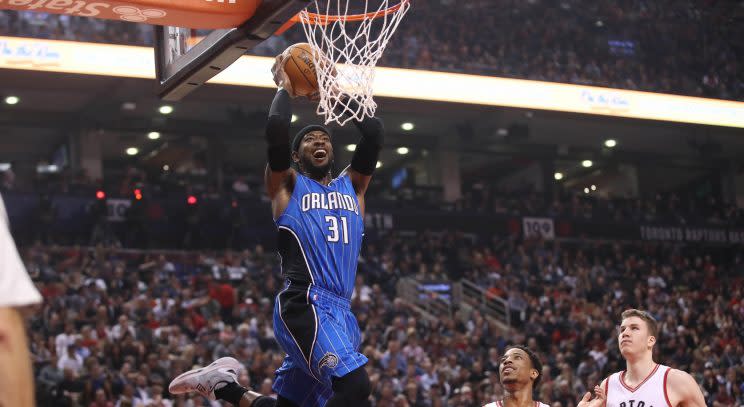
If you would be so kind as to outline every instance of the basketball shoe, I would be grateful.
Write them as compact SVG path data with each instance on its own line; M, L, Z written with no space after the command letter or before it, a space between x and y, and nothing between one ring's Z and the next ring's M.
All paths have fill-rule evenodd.
M237 378L243 368L242 364L237 360L231 357L225 357L219 359L207 366L189 371L182 374L175 378L170 384L168 389L170 393L175 395L193 392L197 392L211 400L215 400L216 398L214 391L232 382L238 382Z

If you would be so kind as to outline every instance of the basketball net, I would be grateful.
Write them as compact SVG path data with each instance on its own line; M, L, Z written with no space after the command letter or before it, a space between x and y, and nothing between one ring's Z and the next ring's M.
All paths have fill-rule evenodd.
M371 8L368 0L364 0L364 9L362 14L351 15L350 2L361 5L362 1L354 0L316 0L298 15L309 42L317 52L313 52L314 63L316 67L320 97L316 114L325 117L325 124L335 122L342 126L352 119L360 121L367 117L374 116L377 105L373 99L373 84L375 76L375 66L382 55L389 40L410 7L410 0L381 0L378 8ZM389 7L391 1L399 1L401 6Z

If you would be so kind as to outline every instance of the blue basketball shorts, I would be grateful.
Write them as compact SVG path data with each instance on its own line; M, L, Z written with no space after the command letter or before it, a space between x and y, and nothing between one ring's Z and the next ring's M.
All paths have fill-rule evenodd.
M342 377L366 364L368 360L365 356L358 352L361 341L361 334L356 318L352 313L349 300L320 287L288 283L286 287L276 297L273 319L276 339L287 355L281 367L277 370L273 388L276 393L294 402L301 407L323 406L332 395L332 378Z

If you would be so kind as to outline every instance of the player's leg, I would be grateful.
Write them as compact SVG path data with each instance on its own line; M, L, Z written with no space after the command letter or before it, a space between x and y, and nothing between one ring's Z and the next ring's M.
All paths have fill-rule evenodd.
M371 392L371 387L369 378L365 368L368 359L358 351L360 336L358 325L350 310L348 302L320 290L316 295L311 295L311 301L316 307L319 317L320 323L311 363L312 368L324 379L331 379L333 394L326 405L330 407L349 406L365 406L370 405L368 399Z
M289 286L277 296L274 311L274 329L275 337L280 346L287 354L283 364L277 371L273 386L274 392L302 407L309 406L323 406L332 394L330 377L324 380L315 372L310 369L311 356L317 345L317 336L320 316L316 311L316 307L308 302L308 295L307 288Z
M327 402L326 407L333 407L356 406L363 407L370 406L369 397L371 393L371 386L367 371L363 365L355 370L340 378L334 378L332 387L333 391L333 395Z
M180 394L194 392L201 394L211 400L223 400L239 407L299 407L294 402L281 396L277 399L271 398L249 390L237 383L237 377L243 368L239 361L229 357L219 359L208 366L192 370L182 374L172 381L169 387L169 392L173 394Z
M371 392L371 386L367 371L364 366L361 366L342 377L334 377L332 386L334 395L325 406L330 407L334 407L351 405L356 406L370 406L368 398ZM358 352L361 342L361 333L356 319L350 310L344 310L336 314L342 314L345 325L345 333L349 340L353 349Z

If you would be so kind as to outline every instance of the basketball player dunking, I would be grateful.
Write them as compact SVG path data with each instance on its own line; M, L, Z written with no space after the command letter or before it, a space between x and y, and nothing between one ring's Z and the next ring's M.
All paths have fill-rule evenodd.
M612 374L602 382L599 393L601 397L605 398L607 407L660 407L664 406L705 407L704 397L697 383L688 373L659 364L653 361L652 353L658 331L657 322L649 313L635 309L628 309L621 314L621 322L618 340L620 352L626 361L626 370ZM589 399L586 395L584 401Z
M533 390L540 383L542 368L542 364L537 355L527 347L518 345L509 347L500 361L499 368L499 380L505 391L505 396L503 400L490 403L483 407L548 407L547 404L533 400Z
M234 358L221 358L207 367L186 372L175 379L168 388L174 394L197 392L211 399L221 399L240 407L307 406L366 406L371 392L369 378L364 367L368 359L358 351L361 339L357 321L350 309L350 300L354 286L357 262L363 236L364 196L377 162L383 139L382 121L374 117L355 122L362 135L349 166L334 180L331 175L334 154L329 131L321 126L309 126L299 132L290 144L289 140L291 87L283 71L287 54L278 55L273 71L279 89L271 106L266 132L268 144L268 164L265 171L265 182L279 236L278 243L283 275L286 279L285 288L277 295L274 310L274 329L277 340L287 355L283 364L277 371L273 389L279 395L277 400L248 390L237 383L236 376L243 366Z

